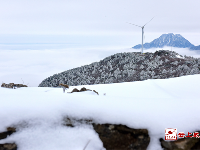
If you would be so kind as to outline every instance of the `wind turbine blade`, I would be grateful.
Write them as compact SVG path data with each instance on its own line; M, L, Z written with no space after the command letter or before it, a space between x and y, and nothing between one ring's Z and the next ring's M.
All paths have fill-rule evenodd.
M150 21L146 23L143 27L151 21L154 17L153 17Z
M126 23L137 26L142 28L142 26L137 25L130 23L126 22Z

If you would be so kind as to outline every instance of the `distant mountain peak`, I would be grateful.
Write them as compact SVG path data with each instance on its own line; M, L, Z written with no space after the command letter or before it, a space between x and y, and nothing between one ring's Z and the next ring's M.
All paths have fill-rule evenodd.
M167 33L169 34L163 34L158 38L149 43L146 43L142 46L146 49L153 48L161 48L165 46L171 46L181 48L189 48L195 46L189 42L189 41L179 34ZM140 49L141 48L141 44L137 45L132 48L136 49Z

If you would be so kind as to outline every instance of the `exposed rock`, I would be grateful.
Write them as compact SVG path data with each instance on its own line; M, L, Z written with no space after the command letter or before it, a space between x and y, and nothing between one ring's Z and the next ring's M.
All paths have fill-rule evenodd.
M80 91L76 88L75 88L69 93L78 92Z
M81 88L80 92L85 91L86 91L88 90L84 87L82 88Z
M7 143L3 144L0 144L0 150L17 150L17 145L14 143Z
M29 87L27 85L19 84L14 84L14 86L18 88L23 87Z
M104 148L106 148L106 150L146 150L149 144L150 140L149 134L147 129L133 129L128 127L124 125L108 124L98 124L94 123L94 121L90 119L71 119L67 117L64 120L64 125L68 126L69 127L75 127L75 126L83 124L92 125L95 131L98 133L99 137L103 143ZM200 148L200 138L181 138L183 139L179 139L176 141L165 141L162 139L160 139L161 147L162 145L163 150L199 150ZM17 150L17 145L14 143L7 143L3 144L0 144L0 150ZM7 131L0 133L0 140L5 138L15 132L16 132L16 128L7 128Z
M79 92L90 91L91 91L93 90L87 89L84 87L82 88L79 90L76 88L75 88L70 92L67 93ZM93 92L94 92L98 95L100 94L96 91L94 89Z
M77 125L83 124L92 125L93 121L94 120L88 119L77 119L71 118L65 117L67 118L64 118L63 122L65 123L63 125L71 127L73 127Z
M0 150L17 150L17 145L14 143L7 143L3 144L0 144ZM16 132L16 129L12 127L8 127L7 130L7 131L0 133L0 140L3 139L8 138L6 137L10 135L15 132Z
M191 149L196 150L200 150L200 140L198 140L198 143L197 141Z
M148 145L149 145L150 139L149 135L148 134L148 130L144 129L132 129L124 125L105 124L93 124L94 129L99 135L100 139L101 139L106 150L146 150Z
M150 141L150 138L146 129L132 129L124 125L106 124L97 124L93 123L93 121L89 119L78 119L80 120L75 119L65 118L64 121L66 126L71 127L73 127L79 124L85 124L92 125L94 129L99 135L99 136L103 143L104 147L108 150L146 150L147 147ZM0 144L0 150L17 150L17 145L14 143L8 143L4 144ZM5 136L2 137L6 139L6 136L11 134L15 132L15 128L8 128L7 135L6 132L0 134Z
M98 133L101 140L103 143L105 149L106 147L106 150L146 150L147 147L150 141L150 138L148 134L148 130L146 129L133 129L128 127L124 125L108 124L98 124L94 123L94 121L90 119L75 119L65 118L64 121L66 126L73 127L77 125L82 124L92 125L95 131Z
M16 132L16 129L11 127L9 127L8 126L7 131L0 133L0 140L3 139L4 139L9 135L10 135L15 132Z
M29 87L27 85L19 84L10 83L8 84L2 83L1 87L10 88L15 88L13 89L23 87Z

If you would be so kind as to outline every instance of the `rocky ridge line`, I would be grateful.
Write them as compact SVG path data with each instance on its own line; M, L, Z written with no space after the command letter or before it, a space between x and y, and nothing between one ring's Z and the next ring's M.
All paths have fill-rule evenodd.
M136 81L140 81L150 79L163 79L183 76L186 75L200 74L200 58L196 58L184 56L184 57L173 51L161 50L154 53L148 53L142 54L138 52L122 53L118 53L110 56L98 62L94 62L94 63L62 72L49 77L43 80L39 85L39 87L58 87L60 83L66 84L70 86L83 85L102 84L115 83Z

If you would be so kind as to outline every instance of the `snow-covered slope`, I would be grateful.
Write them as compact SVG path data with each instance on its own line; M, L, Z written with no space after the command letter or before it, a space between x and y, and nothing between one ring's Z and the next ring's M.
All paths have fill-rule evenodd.
M51 88L43 87L12 89L0 88L0 132L5 131L6 127L15 125L19 125L19 129L17 133L13 134L6 139L0 141L0 143L15 142L18 146L18 150L64 150L68 149L73 150L83 149L88 140L92 140L88 146L86 150L100 150L103 146L98 136L89 125L78 125L73 128L67 127L62 125L63 121L63 117L89 118L98 123L124 124L132 128L145 128L149 130L151 140L148 149L150 150L161 149L159 141L159 138L164 138L165 128L177 128L178 132L192 132L200 130L200 124L199 105L200 105L199 96L200 74L180 77L167 79L153 79L144 81L91 85L85 85L84 87L98 91L100 95L97 95L92 92L70 93L63 93L61 88ZM75 86L79 89L84 86ZM70 87L69 92L75 87Z
M149 43L146 43L142 46L146 49L153 48L161 48L165 46L175 47L182 48L189 48L195 46L189 42L189 41L179 34L175 34L175 35L172 33L168 33L170 34L163 34L158 38ZM136 49L140 49L141 48L141 44L137 45L132 48Z
M118 53L110 56L98 62L95 62L91 64L72 69L56 74L45 79L39 84L39 87L57 87L61 83L63 83L71 86L82 85L103 84L124 82L139 81L149 79L162 79L181 76L185 75L200 74L200 58L196 59L191 57L184 57L173 51L164 50L160 50L153 53L146 53L142 55L140 52L122 53Z

